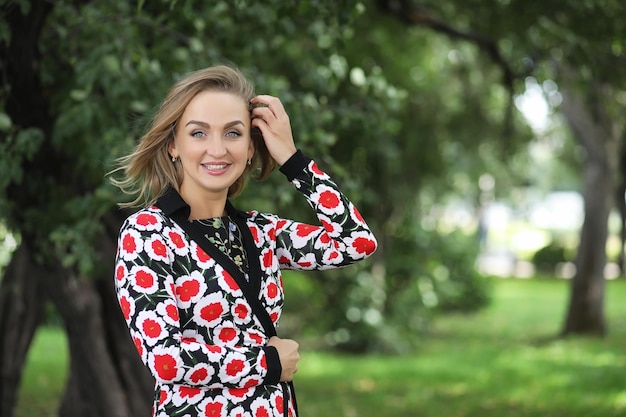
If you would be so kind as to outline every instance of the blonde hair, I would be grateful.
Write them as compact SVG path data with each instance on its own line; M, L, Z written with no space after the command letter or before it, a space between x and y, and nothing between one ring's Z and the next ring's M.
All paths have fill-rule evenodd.
M140 207L154 204L159 197L171 186L178 190L184 177L180 162L172 162L167 148L174 139L176 125L191 100L199 93L205 91L223 91L236 95L249 105L250 101L255 95L253 84L237 68L220 65L199 70L188 74L171 87L154 117L148 130L141 138L133 152L116 160L120 166L110 173L124 172L124 178L118 179L111 177L111 182L126 194L137 196L131 201L118 204L122 207ZM257 170L253 176L256 180L262 180L268 177L277 164L270 155L260 132L256 127L250 131L255 151L250 163L239 178L229 188L227 197L235 197L242 191L251 173Z

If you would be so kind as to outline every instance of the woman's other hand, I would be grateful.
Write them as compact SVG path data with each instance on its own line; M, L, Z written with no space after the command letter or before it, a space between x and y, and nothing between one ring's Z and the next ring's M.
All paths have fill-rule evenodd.
M298 371L297 364L300 358L299 350L299 344L295 341L291 339L284 339L274 336L269 339L268 346L272 346L277 349L281 364L282 370L280 381L293 381L293 375Z

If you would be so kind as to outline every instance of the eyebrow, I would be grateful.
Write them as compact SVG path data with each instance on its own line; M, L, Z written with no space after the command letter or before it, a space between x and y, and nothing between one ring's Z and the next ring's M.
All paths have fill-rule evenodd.
M210 126L208 123L202 121L192 120L191 120L185 124L185 128L186 127L191 124L195 124L205 128L209 130ZM235 120L230 122L229 122L224 125L224 128L229 128L239 124L245 126L245 124L240 120Z

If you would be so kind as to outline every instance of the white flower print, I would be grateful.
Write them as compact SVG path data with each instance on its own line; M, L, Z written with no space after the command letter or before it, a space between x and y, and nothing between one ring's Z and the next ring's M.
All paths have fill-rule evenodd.
M141 238L141 234L136 230L132 229L128 229L121 233L119 240L118 247L118 256L124 261L128 262L136 260L139 255L143 250L143 242Z
M213 376L214 372L214 368L203 363L200 363L188 369L185 375L185 380L190 382L193 386L199 386L206 385L210 381Z
M158 381L167 383L179 380L184 374L183 364L176 348L172 346L168 347L164 347L159 345L154 347L148 355L148 365L153 374Z
M203 296L206 291L207 287L206 283L204 281L204 277L201 272L197 271L192 271L190 275L178 277L175 283L176 288L175 289L179 307L184 308L189 308L194 303L198 302Z
M117 293L118 301L122 312L125 319L127 323L130 323L130 319L135 315L135 307L136 303L134 298L130 296L128 290L122 287Z
M149 256L152 260L164 262L169 264L173 258L173 254L169 250L161 235L157 234L153 234L149 239L144 242L144 249Z
M209 398L201 402L199 406L201 414L198 414L203 417L227 417L228 413L228 401L223 395L219 395L212 398Z
M176 305L173 300L169 299L157 304L156 309L157 313L161 316L166 323L173 326L178 326L179 318L179 311Z
M149 212L138 212L131 218L136 229L140 231L154 231L162 229L162 222L161 217Z
M136 265L131 268L129 272L129 280L133 290L139 293L150 294L154 292L158 289L158 278L155 272L151 269L144 266Z
M163 319L157 315L154 311L148 311L144 310L144 311L139 312L136 319L138 328L145 341L148 346L154 346L168 335L166 331L166 325Z
M211 328L223 321L223 317L229 309L228 303L221 293L213 293L206 295L195 304L192 320L199 325L204 327Z
M315 202L317 208L327 215L340 215L344 213L345 209L341 194L335 189L323 184L321 184L316 187L316 191L311 196L312 201Z
M165 227L162 233L166 238L166 242L168 246L173 250L176 255L181 256L186 256L189 251L189 242L185 239L185 235L183 231L177 227L176 228L170 227Z

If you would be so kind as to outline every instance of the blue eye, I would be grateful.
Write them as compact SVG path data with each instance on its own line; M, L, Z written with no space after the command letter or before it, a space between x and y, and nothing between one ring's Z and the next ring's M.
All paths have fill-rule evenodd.
M196 138L204 136L204 132L202 131L193 131L191 134L192 137L196 137Z
M230 131L226 133L227 138L228 137L240 137L241 135L241 133L237 131Z

